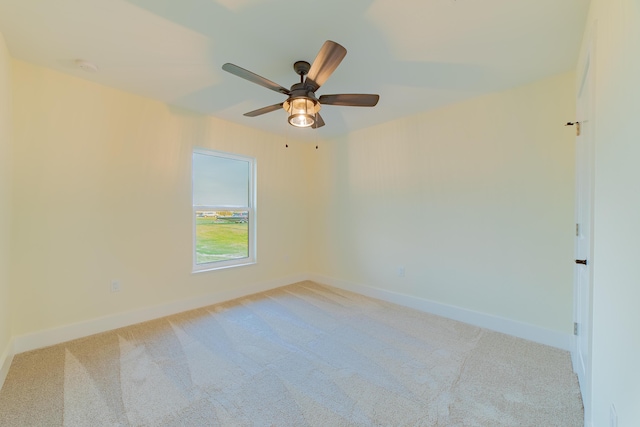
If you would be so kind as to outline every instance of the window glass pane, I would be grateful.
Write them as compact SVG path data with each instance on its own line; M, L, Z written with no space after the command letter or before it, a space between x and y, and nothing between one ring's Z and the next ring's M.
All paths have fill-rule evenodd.
M193 206L249 206L249 162L245 161L197 153L193 153Z
M201 264L249 257L249 232L248 228L249 212L245 210L214 211L210 210L198 210L195 215L196 231L196 264Z

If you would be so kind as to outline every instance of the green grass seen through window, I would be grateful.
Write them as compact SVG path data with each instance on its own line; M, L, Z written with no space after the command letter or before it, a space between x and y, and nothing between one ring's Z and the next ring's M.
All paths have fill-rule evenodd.
M214 218L200 217L196 217L196 263L199 264L249 257L248 242L248 223L229 222L224 220L218 220Z

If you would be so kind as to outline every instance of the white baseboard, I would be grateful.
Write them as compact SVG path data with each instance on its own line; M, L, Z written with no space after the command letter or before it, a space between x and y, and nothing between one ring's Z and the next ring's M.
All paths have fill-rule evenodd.
M489 314L478 312L417 297L347 281L317 274L309 274L309 280L328 285L397 304L491 330L503 333L568 351L572 351L572 335L542 328L537 326Z
M308 274L297 274L281 278L240 287L235 289L177 301L155 306L106 316L98 318L14 337L13 353L16 354L57 344L79 338L163 317L182 312L187 311L273 289L308 279Z
M422 311L492 330L569 351L573 350L571 335L508 319L444 304L421 298L398 293L317 274L296 274L273 280L253 284L227 291L181 300L160 305L111 315L14 337L13 342L0 359L0 380L5 375L13 355L32 350L115 329L222 302L306 280L310 280L412 308Z
M11 339L2 354L0 354L0 389L2 388L12 362L14 353L14 341L15 340Z

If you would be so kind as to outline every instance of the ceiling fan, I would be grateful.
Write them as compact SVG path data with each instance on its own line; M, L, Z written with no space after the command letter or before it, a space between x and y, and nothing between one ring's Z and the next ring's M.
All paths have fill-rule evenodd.
M315 93L326 81L339 65L347 53L346 49L338 43L328 40L323 45L312 64L305 61L296 61L293 66L294 70L300 77L300 83L292 84L291 89L287 89L265 78L231 63L226 63L222 66L223 70L269 89L288 96L283 103L275 104L245 113L244 116L254 117L284 108L289 115L288 121L292 126L318 128L326 125L319 113L321 105L372 107L376 105L379 99L379 95L369 94L344 94L322 95L318 98Z

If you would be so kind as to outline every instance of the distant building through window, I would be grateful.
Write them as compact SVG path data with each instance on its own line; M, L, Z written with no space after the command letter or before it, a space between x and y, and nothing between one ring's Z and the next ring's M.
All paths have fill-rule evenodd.
M255 207L255 159L238 155L203 149L194 149L192 163L193 239L193 271L203 271L255 263L255 226L256 222Z

